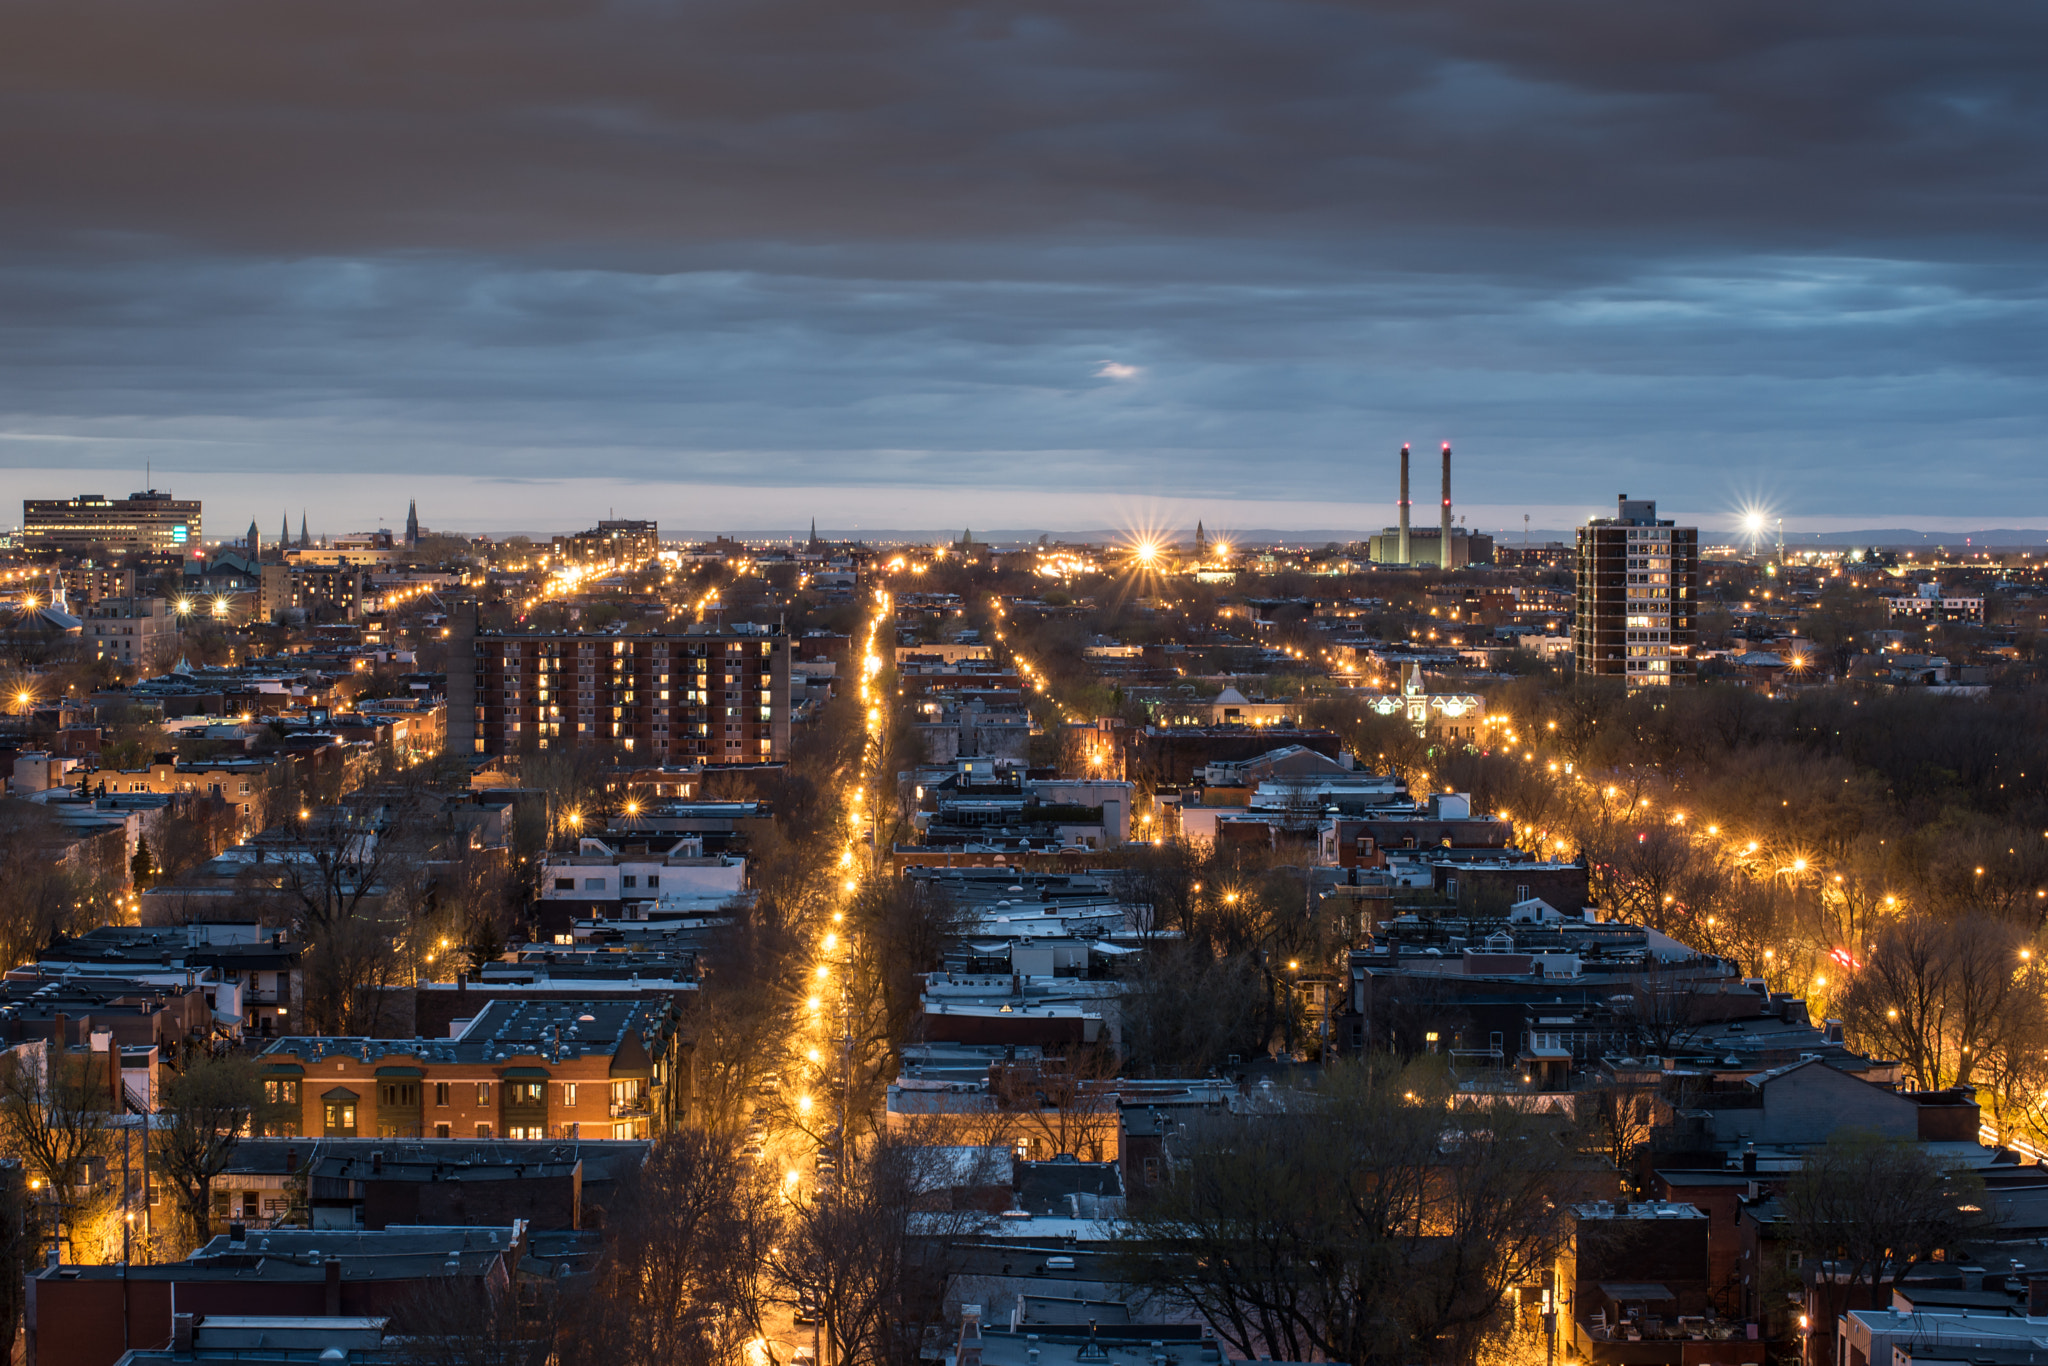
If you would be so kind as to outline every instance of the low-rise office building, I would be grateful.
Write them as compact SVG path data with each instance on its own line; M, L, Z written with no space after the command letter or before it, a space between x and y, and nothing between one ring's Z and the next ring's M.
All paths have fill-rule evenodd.
M55 551L80 553L99 550L150 555L178 555L199 543L202 531L200 500L179 500L151 488L116 501L94 492L67 499L25 499L20 549L31 552Z

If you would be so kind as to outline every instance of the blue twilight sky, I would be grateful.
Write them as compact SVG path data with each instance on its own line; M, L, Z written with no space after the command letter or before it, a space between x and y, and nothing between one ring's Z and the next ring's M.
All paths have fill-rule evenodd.
M428 524L468 530L584 525L610 508L680 528L1178 525L1372 528L1390 519L1394 450L1415 441L1426 505L1438 439L1457 445L1457 505L1479 526L1564 526L1626 491L1704 521L1763 504L1795 526L2047 526L2048 9L2004 0L1646 3L1642 0L1088 0L1046 5L827 0L16 0L0 23L0 499L139 488L146 460L160 484L206 497L210 535L309 506L316 532L397 520L415 496Z

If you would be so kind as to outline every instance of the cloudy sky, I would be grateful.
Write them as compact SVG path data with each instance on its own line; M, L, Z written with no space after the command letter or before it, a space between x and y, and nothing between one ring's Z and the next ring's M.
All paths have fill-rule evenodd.
M415 496L428 523L456 528L564 528L616 510L680 528L1176 525L1370 527L1387 521L1398 444L1456 443L1459 505L1479 525L1565 525L1624 490L1703 520L1766 504L1794 526L2047 526L2048 9L2001 0L1646 3L1642 0L1093 0L1041 5L880 0L180 0L14 0L0 18L0 495L15 497L164 485L206 497L211 534L310 505L316 531L395 521Z

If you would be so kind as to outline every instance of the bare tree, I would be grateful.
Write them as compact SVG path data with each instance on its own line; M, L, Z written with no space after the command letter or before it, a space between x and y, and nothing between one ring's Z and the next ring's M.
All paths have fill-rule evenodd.
M1783 1199L1789 1242L1804 1254L1823 1260L1854 1299L1857 1288L1867 1288L1869 1308L1888 1304L1892 1287L1917 1265L1990 1226L1981 1182L1973 1173L1945 1170L1934 1156L1916 1142L1843 1129L1812 1154L1788 1184Z
M8 969L23 964L64 934L80 931L113 919L96 869L82 867L67 857L62 832L48 810L24 800L0 801L0 958Z
M1203 1075L1224 1064L1230 1055L1251 1056L1261 1052L1264 997L1260 975L1249 953L1215 956L1206 945L1166 940L1149 950L1120 1002L1125 1063L1133 1074L1157 1076Z
M777 1197L727 1137L692 1128L661 1137L620 1195L606 1224L607 1262L600 1294L601 1311L584 1315L579 1327L584 1352L594 1361L631 1361L643 1366L712 1366L732 1360L741 1342L762 1336L765 1286L759 1273L780 1237Z
M1713 1017L1713 998L1700 992L1698 978L1680 966L1662 962L1652 954L1632 977L1625 1009L1643 1050L1652 1055L1664 1055L1687 1045Z
M754 1093L775 1065L779 1048L793 1033L790 1023L803 1000L794 998L787 974L801 941L796 926L777 900L764 896L728 907L729 921L715 929L707 944L701 985L691 1001L691 1028L694 1039L692 1095L698 1124L720 1133L736 1132L748 1117Z
M1174 1146L1165 1178L1130 1225L1125 1278L1201 1314L1241 1356L1353 1362L1468 1362L1500 1327L1507 1289L1554 1257L1566 1236L1560 1184L1576 1144L1543 1118L1497 1102L1453 1109L1437 1077L1378 1060L1329 1069L1318 1093L1286 1093L1259 1113L1207 1118Z
M30 1213L26 1169L18 1161L0 1165L0 1358L12 1362L17 1333L26 1307L25 1275L35 1249L35 1233Z
M225 1171L263 1096L254 1060L241 1056L208 1057L201 1054L166 1082L156 1127L151 1130L151 1144L158 1170L171 1186L189 1223L193 1241L204 1242L209 1226L209 1204L212 1180Z
M566 1321L573 1311L560 1287L523 1281L508 1287L449 1277L425 1280L395 1315L405 1334L392 1351L394 1358L408 1366L546 1366L577 1357L578 1327Z
M938 1209L925 1195L959 1178L942 1151L884 1135L862 1148L836 1191L789 1202L785 1230L768 1263L776 1281L816 1305L832 1359L850 1366L915 1366L926 1329L942 1322L945 1285L956 1264L951 1243L980 1223L979 1211Z
M1920 915L1897 918L1878 933L1868 958L1839 997L1844 1020L1864 1047L1905 1062L1916 1083L1925 1090L1970 1084L1982 1067L1997 1071L2002 1055L2037 1055L2048 1032L2048 981L2022 932L2007 922L1972 916L1948 923Z
M1115 1056L1106 1049L1081 1047L1059 1052L1032 1063L999 1064L995 1069L993 1092L1000 1106L1015 1117L1016 1136L1047 1156L1066 1154L1091 1163L1103 1160L1105 1137L1116 1130L1117 1102L1111 1083L1118 1071Z
M18 1047L0 1059L0 1144L29 1171L30 1184L47 1190L63 1225L71 1229L93 1198L92 1176L114 1146L112 1054L72 1050L59 1043L38 1042Z
M308 1025L315 1032L346 1035L374 1033L386 993L411 978L409 930L426 894L424 795L415 788L398 788L323 808L295 810L283 826L272 877L273 894L306 944L306 1010Z
M1612 1165L1623 1180L1630 1180L1637 1152L1654 1130L1654 1093L1647 1088L1618 1083L1610 1083L1587 1088L1576 1095L1576 1114L1593 1150Z

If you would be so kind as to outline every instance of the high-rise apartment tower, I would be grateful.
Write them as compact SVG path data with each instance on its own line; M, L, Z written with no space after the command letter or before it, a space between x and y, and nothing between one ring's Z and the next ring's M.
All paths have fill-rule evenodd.
M1623 494L1615 518L1594 518L1578 529L1573 639L1576 667L1582 675L1624 678L1630 687L1685 685L1694 681L1698 620L1698 530L1657 519L1655 500L1632 500Z

